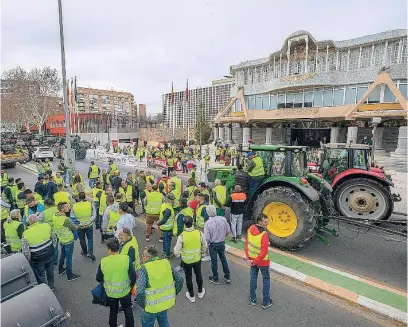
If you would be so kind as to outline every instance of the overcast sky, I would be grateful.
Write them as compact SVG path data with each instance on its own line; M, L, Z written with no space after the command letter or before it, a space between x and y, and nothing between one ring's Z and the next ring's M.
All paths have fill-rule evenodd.
M405 0L343 0L339 1L317 0L289 0L283 1L257 0L92 0L63 0L67 77L77 76L78 86L101 88L111 87L132 92L135 96L137 103L146 103L148 112L161 112L161 94L170 92L172 80L176 90L184 90L188 77L190 89L199 86L209 85L213 79L217 79L229 74L229 66L240 62L265 57L279 49L287 36L298 29L307 30L318 40L328 39L343 40L392 29L407 28L407 9ZM1 0L1 70L19 65L25 68L52 66L61 71L57 0Z

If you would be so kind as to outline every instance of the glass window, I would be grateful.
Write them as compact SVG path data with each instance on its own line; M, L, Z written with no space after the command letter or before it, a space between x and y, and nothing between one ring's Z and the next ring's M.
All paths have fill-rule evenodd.
M384 52L384 44L376 44L374 48L374 52L373 65L376 66L380 66L383 64Z
M355 104L356 102L356 86L347 86L346 89L345 104Z
M321 107L323 103L322 99L323 93L322 89L315 89L314 92L313 103L313 107Z
M286 98L286 108L293 108L294 103L295 95L294 93L287 93Z
M323 96L323 106L328 107L333 106L333 89L331 88L326 88L328 89L324 89Z
M262 109L262 96L258 95L256 97L255 105L255 109L258 110Z
M407 40L405 37L402 41L401 50L401 63L402 63L406 64L408 60L408 53L407 44Z
M236 99L235 104L235 112L240 112L242 111L240 99Z
M387 53L387 63L397 63L398 53L399 43L397 40L396 42L390 43L388 44Z
M264 94L262 97L262 109L267 110L269 110L269 94Z
M384 102L387 103L391 103L396 102L395 99L395 98L394 94L393 94L387 84L383 85L385 86L384 95Z
M404 97L407 98L408 98L407 89L407 84L405 83L400 83L399 85L399 89Z
M278 92L278 109L285 108L285 93L280 92L279 94Z
M249 96L248 99L248 110L254 110L255 108L255 97L253 96Z
M304 97L304 107L312 107L313 101L313 91L308 91L310 92L305 92Z
M336 88L334 91L333 106L339 106L343 105L344 89L345 88Z
M270 101L270 109L277 109L277 95L275 94L271 94Z
M352 49L350 53L349 66L348 70L356 70L358 68L358 64L359 58L360 49Z
M379 103L380 101L381 86L379 84L370 94L368 98L368 103Z
M365 68L370 66L371 60L372 47L371 46L369 47L364 47L362 50L361 57L361 61L360 68Z
M338 70L347 70L347 69L348 51L344 51L339 53L339 66Z
M335 71L336 69L336 64L337 54L333 53L331 53L330 55L329 53L328 62L328 67L329 71Z
M362 97L367 90L368 88L368 86L366 86L358 85L357 92L357 98L356 96L357 102L362 98Z
M294 108L302 108L303 106L303 92L299 92L301 93L296 93L295 95L294 104Z

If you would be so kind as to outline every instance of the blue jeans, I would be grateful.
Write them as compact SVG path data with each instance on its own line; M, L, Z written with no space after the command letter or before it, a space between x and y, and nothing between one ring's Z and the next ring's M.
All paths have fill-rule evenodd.
M67 277L70 278L72 275L72 261L74 246L74 242L71 243L66 245L61 245L61 254L59 262L59 270L62 270L64 266L64 260L66 264L66 266L65 264Z
M251 266L250 269L250 297L252 300L256 300L256 293L258 276L258 272L261 271L262 278L263 284L263 297L262 304L265 305L269 304L270 298L270 279L269 266L262 267L256 266Z
M97 179L89 179L88 182L90 188L93 188L95 183L96 183Z
M263 178L255 177L256 178L252 177L250 179L250 196L252 197L255 193L260 185L262 184L263 180Z
M166 256L170 256L170 252L172 237L172 231L163 231L163 251Z
M228 279L230 278L230 272L225 253L225 242L219 242L217 243L210 243L209 248L210 255L211 259L211 268L213 276L213 278L215 281L219 280L218 271L218 264L217 253L219 257L221 262L225 278Z
M85 229L80 229L78 230L78 234L80 242L80 245L84 254L90 253L89 254L93 253L93 226L91 226ZM88 245L85 239L86 236L88 243Z
M53 263L55 265L59 264L58 263L58 241L56 245L54 248Z
M154 327L156 319L158 323L159 327L170 327L167 310L164 311L156 313L150 313L143 311L141 315L141 319L142 327Z

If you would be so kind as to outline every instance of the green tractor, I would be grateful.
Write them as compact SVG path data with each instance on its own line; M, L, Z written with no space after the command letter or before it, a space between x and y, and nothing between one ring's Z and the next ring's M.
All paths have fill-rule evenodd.
M271 245L284 249L295 250L302 248L317 234L322 241L326 239L320 235L319 231L324 230L335 234L335 231L330 230L325 227L328 221L326 217L336 214L331 196L332 188L325 180L318 175L309 172L307 165L307 147L297 146L250 145L250 151L255 151L263 160L265 171L265 178L256 190L250 190L250 195L247 204L247 208L244 220L254 222L259 213L263 213L269 218L268 231ZM207 178L210 186L216 179L220 179L227 188L227 192L231 192L235 184L235 175L236 167L220 167L208 169Z

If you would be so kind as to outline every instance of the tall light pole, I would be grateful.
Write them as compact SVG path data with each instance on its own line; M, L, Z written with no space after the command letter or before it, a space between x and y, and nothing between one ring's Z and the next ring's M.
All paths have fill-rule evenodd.
M63 106L65 118L65 123L66 139L65 143L66 145L66 149L64 152L64 157L65 163L68 168L72 168L74 164L75 155L74 157L71 147L70 128L70 117L68 105L67 93L66 70L65 55L64 40L63 25L62 4L62 0L58 0L59 20L60 43L61 53L62 74L63 86Z

